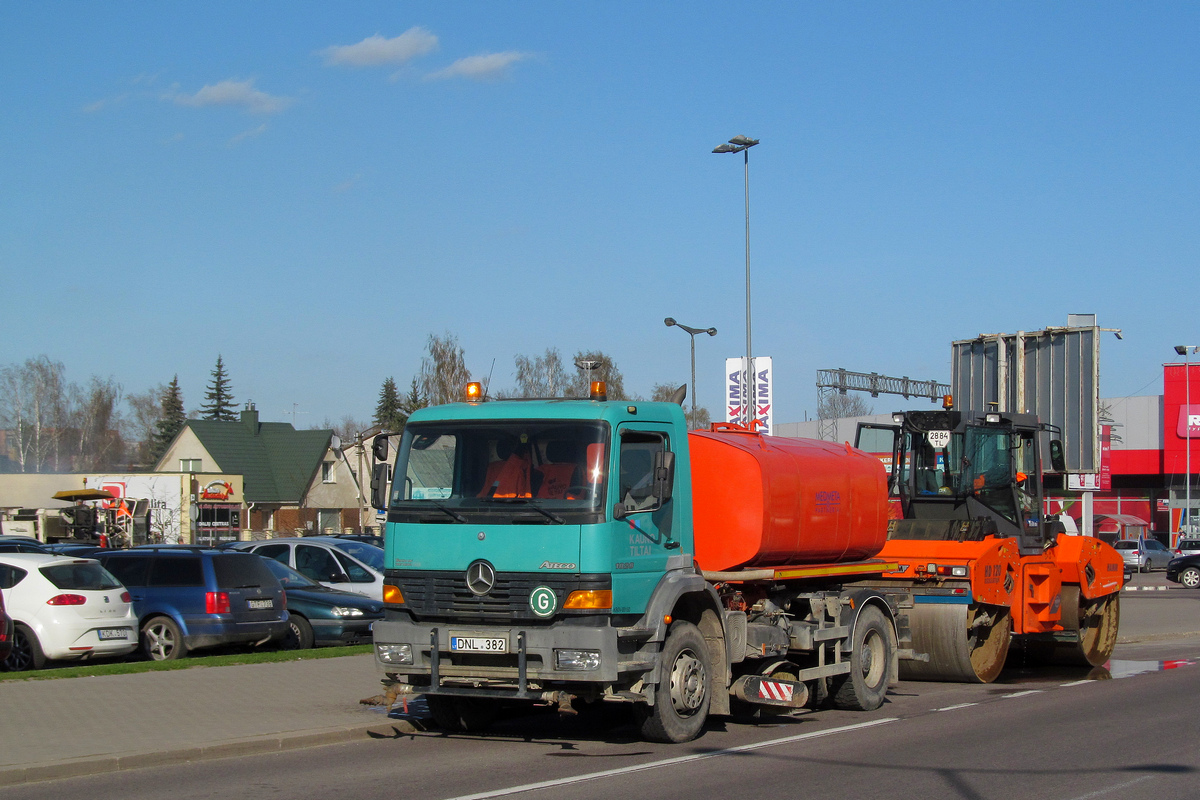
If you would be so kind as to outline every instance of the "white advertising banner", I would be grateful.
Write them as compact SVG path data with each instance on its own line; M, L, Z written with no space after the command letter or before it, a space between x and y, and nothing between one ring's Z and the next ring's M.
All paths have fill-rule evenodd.
M181 542L181 514L185 495L188 491L186 475L166 473L162 474L91 475L84 480L87 487L107 490L117 498L149 499L150 521L150 531L161 543L172 544Z
M726 400L725 404L726 410L725 421L745 424L747 415L745 409L750 408L750 418L758 421L754 428L763 434L771 434L773 422L773 388L772 359L768 357L754 357L753 362L753 382L747 387L745 368L745 358L727 358L725 372Z

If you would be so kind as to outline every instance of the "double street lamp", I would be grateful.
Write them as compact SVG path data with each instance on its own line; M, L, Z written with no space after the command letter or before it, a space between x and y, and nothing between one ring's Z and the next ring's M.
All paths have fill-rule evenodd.
M750 247L750 222L748 149L760 143L758 139L752 139L743 135L738 135L713 149L712 153L742 153L744 157L745 195L745 266L746 296L746 356L744 373L746 380L743 393L744 424L749 427L754 416L757 402L756 385L752 365L751 316Z
M1190 381L1190 365L1188 356L1200 350L1200 346L1179 345L1174 347L1176 354L1184 356L1185 363L1185 411L1184 415L1185 429L1185 457L1186 469L1185 500L1185 518L1187 522L1187 534L1191 535L1193 531L1192 511L1190 495L1191 473L1190 459L1191 449L1191 426Z
M695 336L702 333L706 333L710 336L714 336L718 333L716 327L710 327L706 329L695 328L678 323L674 318L668 317L664 320L666 327L676 326L688 333L690 337L691 347L691 379L692 413L691 426L695 426L696 422L696 378L695 355Z

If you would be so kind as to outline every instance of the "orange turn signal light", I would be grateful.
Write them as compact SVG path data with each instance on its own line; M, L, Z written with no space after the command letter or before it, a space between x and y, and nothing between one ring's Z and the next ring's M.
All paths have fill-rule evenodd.
M572 592L567 598L563 606L564 609L612 609L612 590L578 590Z
M383 591L383 601L385 604L400 605L405 603L402 593L398 586L388 584L384 584Z

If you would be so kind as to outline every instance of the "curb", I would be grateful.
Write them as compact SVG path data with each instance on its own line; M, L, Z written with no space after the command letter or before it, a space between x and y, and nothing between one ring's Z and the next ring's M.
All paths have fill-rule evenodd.
M406 719L394 719L387 722L309 730L254 737L203 746L182 748L170 751L139 752L90 757L43 764L0 766L0 787L160 766L286 751L373 738L395 738L401 735L422 732L426 729L419 723Z
M1164 585L1158 586L1131 586L1127 585L1123 587L1122 591L1165 591L1180 588L1184 588L1179 586L1168 586Z

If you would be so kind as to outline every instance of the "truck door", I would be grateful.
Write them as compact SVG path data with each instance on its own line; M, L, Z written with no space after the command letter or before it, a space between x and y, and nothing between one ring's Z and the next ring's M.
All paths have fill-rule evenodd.
M900 426L859 423L856 432L855 447L879 458L883 462L888 473L889 496L893 498L899 497L900 442L901 430Z
M660 502L654 494L654 454L671 449L670 426L640 423L635 426L627 423L618 427L619 446L615 455L615 480L610 480L612 507L622 509L623 518L615 520L616 531L613 542L613 613L642 613L651 594L665 570L668 557L677 552L678 533L673 518L674 500Z

